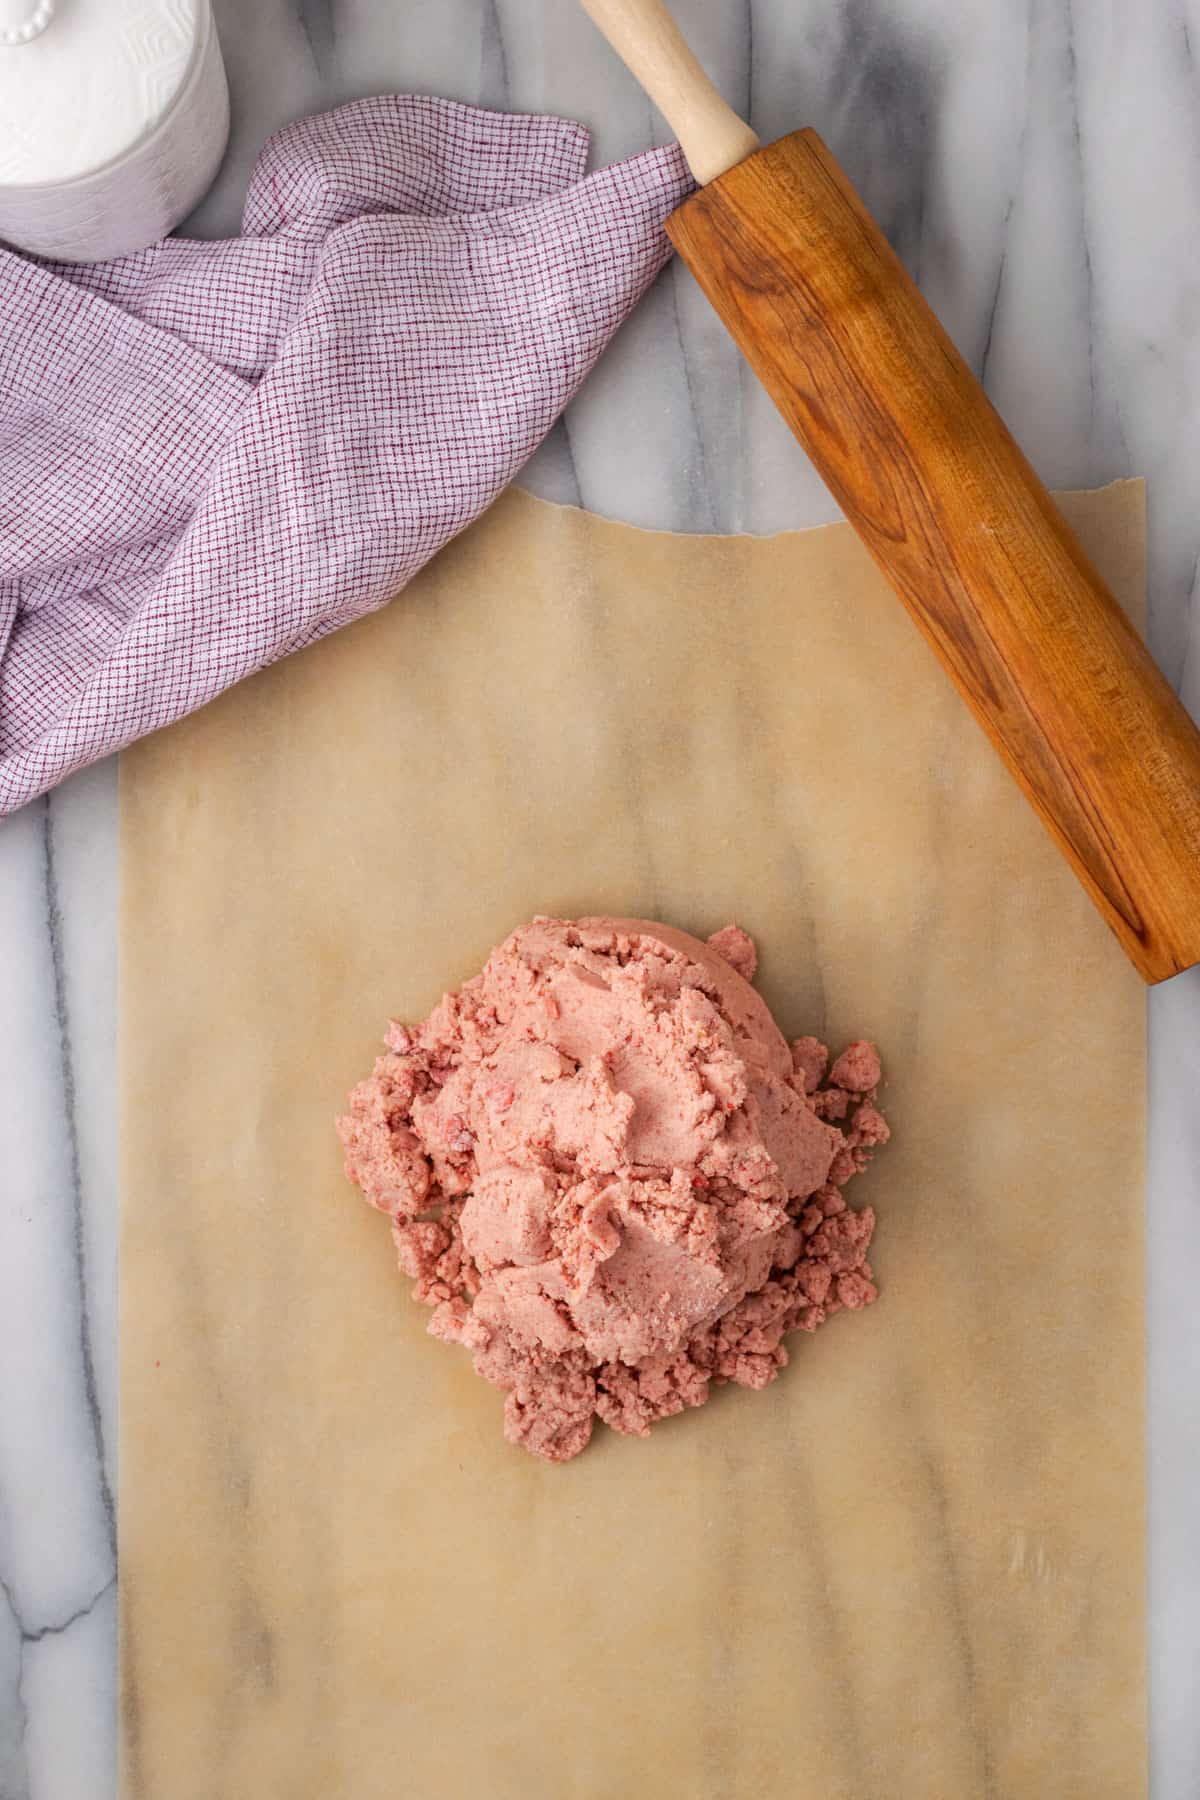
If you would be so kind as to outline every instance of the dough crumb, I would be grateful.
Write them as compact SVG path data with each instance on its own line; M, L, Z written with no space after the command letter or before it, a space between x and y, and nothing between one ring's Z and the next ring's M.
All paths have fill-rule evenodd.
M830 1084L856 1094L873 1093L878 1086L881 1076L880 1060L874 1046L865 1042L857 1041L851 1043L835 1061L829 1075Z
M758 960L756 946L748 934L735 924L731 923L710 936L707 941L709 946L725 959L736 972L747 982L752 982L756 974Z

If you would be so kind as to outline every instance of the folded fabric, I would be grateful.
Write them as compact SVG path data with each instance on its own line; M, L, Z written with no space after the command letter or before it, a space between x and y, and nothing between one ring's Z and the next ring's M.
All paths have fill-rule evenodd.
M250 184L240 238L219 242L172 239L129 257L94 265L43 264L0 248L0 813L9 812L87 763L199 707L234 682L390 599L438 549L484 510L530 455L669 255L662 223L691 185L677 148L652 151L584 178L588 134L568 120L492 113L442 100L405 96L363 100L286 128L266 144Z

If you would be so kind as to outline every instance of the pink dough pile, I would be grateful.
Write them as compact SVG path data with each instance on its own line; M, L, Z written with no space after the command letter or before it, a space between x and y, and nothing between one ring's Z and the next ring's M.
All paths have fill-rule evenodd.
M478 1374L506 1391L505 1436L554 1462L583 1450L598 1416L617 1431L645 1436L656 1421L705 1402L714 1383L764 1388L786 1363L785 1335L814 1329L840 1308L861 1309L877 1296L866 1255L875 1223L872 1209L850 1210L840 1189L890 1133L874 1103L881 1067L873 1046L854 1042L833 1063L814 1037L787 1044L751 983L757 958L751 938L731 924L704 943L670 927L638 920L536 918L495 949L483 970L412 1029L393 1023L372 1074L351 1093L349 1114L338 1121L349 1176L390 1220L401 1269L415 1281L414 1296L433 1308L430 1333L471 1350Z

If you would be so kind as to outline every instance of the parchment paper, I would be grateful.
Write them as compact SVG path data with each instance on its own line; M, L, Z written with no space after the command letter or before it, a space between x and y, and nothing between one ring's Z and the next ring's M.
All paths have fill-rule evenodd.
M121 1406L124 1794L150 1800L729 1800L806 1796L852 1800L1127 1800L1143 1792L1143 992L1137 980L848 527L760 540L646 534L510 493L387 610L262 675L124 757L122 776L123 1361ZM343 1180L331 1122L349 1085L368 1069L387 1015L418 1016L535 911L640 913L705 933L735 917L759 939L762 988L786 1031L880 1042L894 1139L854 1194L877 1205L879 1304L800 1341L785 1376L763 1395L732 1389L639 1443L604 1431L572 1465L550 1468L502 1442L501 1397L437 1341L394 1268L387 1227ZM1128 606L1141 606L1143 489L1129 484L1065 502L1087 545Z

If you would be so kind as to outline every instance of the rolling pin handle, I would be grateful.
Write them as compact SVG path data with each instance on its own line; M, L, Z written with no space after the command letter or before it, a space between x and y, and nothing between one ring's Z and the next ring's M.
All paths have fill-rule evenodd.
M671 126L695 179L703 186L759 149L757 136L721 97L679 31L662 0L581 0L584 9Z

